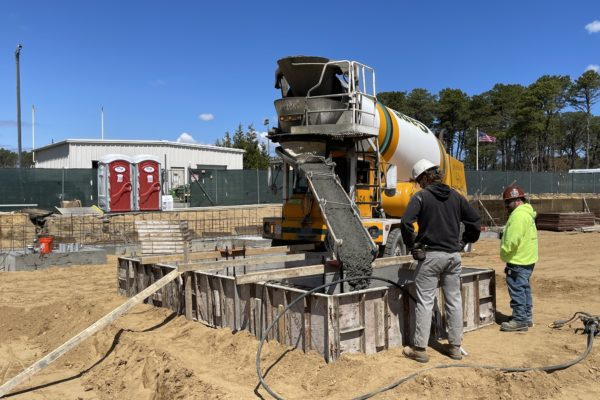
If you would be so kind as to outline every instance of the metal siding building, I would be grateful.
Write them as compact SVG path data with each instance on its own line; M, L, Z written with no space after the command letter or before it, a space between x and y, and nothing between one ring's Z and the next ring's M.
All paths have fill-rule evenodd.
M137 140L103 140L70 139L35 149L36 168L92 168L95 161L108 154L121 154L131 156L142 154L149 154L158 157L161 161L162 168L169 172L169 183L173 185L188 183L186 171L188 167L207 166L219 166L228 169L243 169L243 156L244 150L207 145L182 143L167 141Z

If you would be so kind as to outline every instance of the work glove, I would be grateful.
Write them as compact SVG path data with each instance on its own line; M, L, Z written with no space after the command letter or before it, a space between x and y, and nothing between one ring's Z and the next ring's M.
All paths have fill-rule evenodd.
M426 256L425 251L420 245L415 245L411 250L411 254L415 260L420 261L421 261L425 260Z

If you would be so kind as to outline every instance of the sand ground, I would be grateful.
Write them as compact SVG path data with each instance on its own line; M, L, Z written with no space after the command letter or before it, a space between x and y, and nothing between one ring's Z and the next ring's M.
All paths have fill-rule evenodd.
M224 399L271 398L264 389L258 389L255 368L256 340L245 332L235 333L225 329L212 329L172 314L167 310L140 305L94 336L16 389L10 399ZM547 328L549 322L570 317L576 310L600 315L600 233L564 233L540 232L540 260L533 274L534 311L535 327L524 333L502 333L493 325L465 335L464 346L469 353L464 362L502 366L529 367L561 363L574 358L586 347L586 336L573 332L581 323L558 330ZM0 273L0 382L6 381L125 301L116 292L116 259L113 255L106 265L53 268L32 272ZM382 399L596 399L600 393L600 351L596 347L588 358L567 370L552 373L532 372L520 374L478 369L447 369L430 371L375 398ZM272 388L285 398L351 398L386 385L405 375L436 364L451 364L455 362L430 349L431 362L427 366L404 358L398 348L371 356L357 355L343 356L340 361L327 365L319 355L290 351L275 342L264 348L263 366L270 369L265 378ZM483 239L475 246L476 253L464 258L464 265L493 267L497 275L497 303L499 316L510 314L502 264L497 255L498 239Z

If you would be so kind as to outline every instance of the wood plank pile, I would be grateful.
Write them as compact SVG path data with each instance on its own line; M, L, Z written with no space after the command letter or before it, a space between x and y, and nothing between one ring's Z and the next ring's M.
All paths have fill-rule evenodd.
M556 213L539 213L536 220L536 225L539 230L562 231L570 231L580 229L580 228L594 225L594 214L585 212L560 212Z
M170 221L135 221L135 229L138 235L138 239L141 246L142 254L163 254L182 253L190 250L189 234L187 221L174 222Z
M579 231L584 232L600 232L600 225L595 225L593 226L585 226L578 229Z

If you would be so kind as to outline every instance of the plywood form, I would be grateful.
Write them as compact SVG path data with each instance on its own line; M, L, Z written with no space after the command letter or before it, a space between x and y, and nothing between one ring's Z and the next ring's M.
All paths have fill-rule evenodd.
M355 292L330 295L315 293L306 297L290 309L269 333L267 338L304 351L316 351L328 361L336 360L341 354L361 352L371 354L393 347L397 347L411 343L415 317L414 312L415 304L408 294L395 287L378 287ZM236 285L235 276L227 276L225 270L216 273L212 271L194 272L191 282L193 319L210 326L228 328L234 331L247 330L258 338L265 334L267 328L285 308L306 291L292 286L264 282ZM484 270L465 268L462 278L464 329L470 331L493 323L495 308L495 283L493 270ZM119 258L120 288L120 293L130 295L152 282L140 274L149 274L159 269L164 276L174 266L140 265L139 260ZM437 305L434 316L434 337L446 338L443 298L438 288ZM169 308L175 311L181 310L183 280L170 289L169 302L162 303L152 298L155 305ZM233 267L229 273L235 274ZM410 284L409 291L414 291Z

